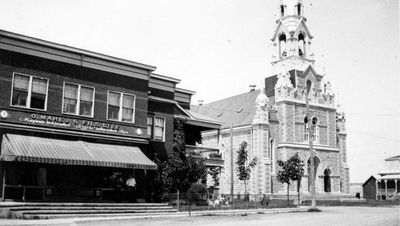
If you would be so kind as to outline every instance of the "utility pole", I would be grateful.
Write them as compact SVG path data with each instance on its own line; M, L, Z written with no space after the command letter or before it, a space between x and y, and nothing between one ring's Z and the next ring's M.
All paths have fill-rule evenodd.
M312 83L309 79L307 82L306 102L306 113L308 128L307 127L310 152L310 173L309 177L311 180L311 189L312 203L311 208L314 209L316 208L316 202L315 183L315 168L314 170L315 161L314 163L315 157L315 153L313 149L313 140L311 127L312 125L312 121L310 118L309 99L309 95L311 88Z
M233 150L234 152L233 143L233 123L231 123L230 134L230 155L231 153L230 157L231 161L230 163L231 167L231 187L230 194L232 201L232 208L234 208L234 169Z

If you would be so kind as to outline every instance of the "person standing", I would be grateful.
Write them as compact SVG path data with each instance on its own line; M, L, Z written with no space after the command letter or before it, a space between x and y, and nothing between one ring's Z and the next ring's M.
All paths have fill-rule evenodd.
M129 201L134 202L136 202L136 181L132 174L128 179L127 178L126 184L128 188Z

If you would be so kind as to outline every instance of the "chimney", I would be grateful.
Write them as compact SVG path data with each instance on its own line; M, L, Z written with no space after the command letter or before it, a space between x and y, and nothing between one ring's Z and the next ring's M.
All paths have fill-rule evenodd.
M199 106L203 106L204 100L198 100L198 104Z
M249 85L250 89L250 92L254 92L256 87L256 85Z

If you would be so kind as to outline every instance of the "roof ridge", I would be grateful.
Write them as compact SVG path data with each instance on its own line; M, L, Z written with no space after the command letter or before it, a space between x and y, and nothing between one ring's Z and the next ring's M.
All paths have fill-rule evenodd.
M240 96L242 96L246 94L250 94L248 95L262 91L260 90L262 89L257 89L255 90L250 92L246 92L232 96L224 98L225 99L220 99L213 102L208 103L204 104L201 106L200 107L216 103L223 101L225 101L231 99L236 98Z

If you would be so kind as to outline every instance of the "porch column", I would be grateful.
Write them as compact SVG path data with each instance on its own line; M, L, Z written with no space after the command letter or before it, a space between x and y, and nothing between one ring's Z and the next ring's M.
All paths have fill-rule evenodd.
M378 184L379 186L378 182L379 184L378 180L375 181L376 189L376 200L378 200L379 187Z
M4 164L2 168L3 173L2 184L2 199L4 202L5 198L5 194L6 180L6 165Z
M220 145L219 147L221 135L221 131L219 128L217 131L217 146L219 149Z
M395 180L395 192L397 193L398 192L397 187L397 181L399 180L395 179L394 182Z
M385 188L385 197L387 197L387 180L384 180Z

